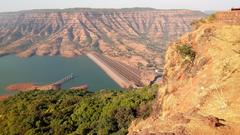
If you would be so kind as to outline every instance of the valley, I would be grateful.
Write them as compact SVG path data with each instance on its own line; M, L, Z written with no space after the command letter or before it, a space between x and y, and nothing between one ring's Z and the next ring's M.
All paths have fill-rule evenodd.
M85 135L92 134L108 135L112 134L123 135L206 135L238 135L240 131L240 95L239 91L240 85L240 8L235 8L225 11L217 12L207 17L203 12L188 10L161 10L149 8L105 9L74 8L76 9L58 9L33 10L14 12L0 13L0 75L0 89L23 91L15 93L11 91L0 90L0 107L0 128L3 134L77 134ZM89 86L90 90L82 90ZM30 91L23 87L30 87Z
M191 30L191 22L199 19L205 16L204 12L187 10L163 10L147 8L113 9L93 9L75 8L77 9L51 10L34 10L14 12L4 13L0 13L0 56L12 54L25 58L36 55L42 56L47 55L51 56L58 55L66 57L73 57L85 54L90 51L96 51L116 60L146 71L152 71L163 67L166 48L168 43L175 40L183 34Z

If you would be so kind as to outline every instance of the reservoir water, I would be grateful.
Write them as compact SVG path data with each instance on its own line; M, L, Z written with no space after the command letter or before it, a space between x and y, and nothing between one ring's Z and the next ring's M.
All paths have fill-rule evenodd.
M23 59L15 56L12 55L8 56L0 57L0 94L7 94L11 92L5 90L5 87L11 84L31 82L32 83L41 84L45 84L57 81L68 75L72 73L78 77L70 81L63 85L63 88L66 89L83 84L87 84L90 91L94 91L104 89L120 89L120 87L110 78L93 62L89 58L85 56L81 56L73 58L65 58L58 56L34 56L29 58Z

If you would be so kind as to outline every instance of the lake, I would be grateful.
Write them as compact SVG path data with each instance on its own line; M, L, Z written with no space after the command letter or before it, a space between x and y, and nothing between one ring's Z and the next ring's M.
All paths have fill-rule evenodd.
M73 58L66 58L58 56L35 56L28 58L24 59L12 55L0 57L0 94L7 94L12 93L5 90L5 87L11 84L29 82L39 84L45 84L57 81L72 73L78 77L64 84L62 87L66 89L83 84L87 84L89 87L89 91L94 91L104 89L122 89L109 77L93 62L86 56L81 56Z

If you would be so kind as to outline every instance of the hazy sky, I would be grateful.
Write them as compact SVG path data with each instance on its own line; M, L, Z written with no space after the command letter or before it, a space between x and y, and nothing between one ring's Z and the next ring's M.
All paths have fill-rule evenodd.
M240 0L0 0L0 12L7 11L13 11L30 9L63 8L83 7L100 8L114 8L135 7L150 7L162 9L186 9L207 10L221 10L228 9L232 7L240 7Z

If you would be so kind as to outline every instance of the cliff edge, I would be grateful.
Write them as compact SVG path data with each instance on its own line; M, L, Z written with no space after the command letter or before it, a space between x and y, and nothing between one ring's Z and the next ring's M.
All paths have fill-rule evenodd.
M164 69L164 82L158 92L158 96L151 116L144 120L134 121L129 129L129 134L134 135L140 134L173 135L210 135L214 134L223 135L229 134L234 135L240 133L240 83L240 28L239 19L240 11L229 12L221 12L201 20L194 23L195 30L185 35L177 41L169 46L165 56L166 63Z

